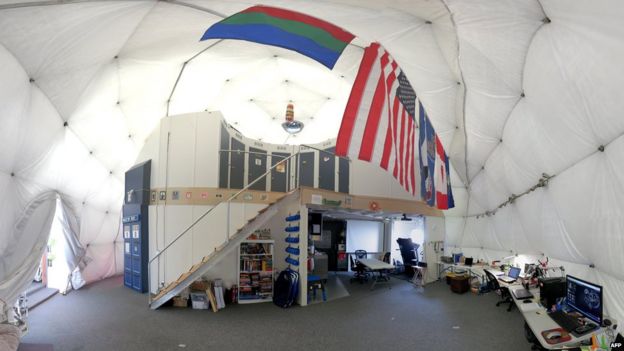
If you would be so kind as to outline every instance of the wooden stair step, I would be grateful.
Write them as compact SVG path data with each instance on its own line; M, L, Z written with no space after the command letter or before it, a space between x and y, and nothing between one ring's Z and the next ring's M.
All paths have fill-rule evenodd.
M178 284L185 280L186 278L192 274L192 272L187 272L181 275L180 276L176 281Z
M200 262L192 266L189 270L190 273L191 271L191 273L196 271L196 270L200 268L203 263L203 262L204 261Z

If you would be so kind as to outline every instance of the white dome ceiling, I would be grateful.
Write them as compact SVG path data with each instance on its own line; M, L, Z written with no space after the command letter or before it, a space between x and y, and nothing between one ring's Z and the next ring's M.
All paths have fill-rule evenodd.
M624 247L624 176L624 117L624 100L617 95L624 80L624 28L621 24L624 3L617 0L474 0L411 0L264 1L260 3L297 10L334 23L358 36L331 71L302 55L282 49L236 41L198 41L210 24L257 3L253 1L24 1L0 0L0 140L4 141L0 153L0 233L9 233L26 204L41 192L52 189L72 198L82 218L81 241L90 245L89 254L96 259L87 270L87 279L98 279L120 270L115 263L124 170L133 164L148 135L163 116L205 110L222 110L227 120L248 137L281 143L287 139L280 126L288 100L295 104L295 117L307 124L303 132L288 143L311 143L335 137L362 52L360 47L377 40L389 50L407 74L451 158L456 208L447 212L447 243L460 247L497 252L543 253L559 259L597 267L591 272L613 292L624 290L623 260L615 248ZM539 188L499 209L503 202L534 187L544 172L554 176L546 188ZM611 307L624 319L624 307L612 301L624 301L624 296L610 295ZM474 215L497 210L496 215L477 219Z

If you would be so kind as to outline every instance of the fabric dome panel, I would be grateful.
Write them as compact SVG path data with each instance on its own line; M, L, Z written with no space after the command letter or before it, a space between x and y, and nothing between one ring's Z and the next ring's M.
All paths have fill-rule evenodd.
M111 243L88 245L86 248L86 256L89 263L87 265L82 272L83 279L88 283L107 278L119 273L120 273L117 269L115 248L116 246L114 242L109 242Z
M624 3L613 1L600 0L589 3L580 2L550 1L544 5L552 21L549 44L556 52L557 63L561 66L559 70L562 77L566 82L564 89L560 92L575 110L575 114L584 114L588 123L580 126L591 131L598 144L606 144L624 132L624 119L617 117L624 107L624 102L614 88L624 84L624 67L620 64L624 59L624 47L618 44L624 36L624 29L621 25L621 15L624 10Z
M567 224L573 242L586 259L584 263L593 263L596 267L604 272L623 280L624 276L619 268L624 262L620 254L624 241L621 234L624 227L624 207L621 203L624 193L624 179L620 176L624 162L624 138L619 138L606 149L604 153L599 152L584 160L555 178L549 187L553 194L553 198Z
M13 170L16 161L15 154L15 148L18 144L18 136L20 132L20 123L29 108L29 103L31 86L27 75L17 60L4 46L0 45L0 74L3 78L2 84L0 84L0 98L2 102L0 105L0 138L5 146L0 149L0 170L10 174Z
M75 4L66 4L59 6L17 8L0 11L0 42L5 46L18 58L30 77L34 79L58 110L61 115L67 118L74 108L83 90L96 73L100 65L115 56L142 18L153 5L149 2L99 2Z
M544 16L538 3L534 1L483 1L481 7L459 1L452 1L448 3L457 27L461 59L460 64L467 89L465 114L468 137L467 141L469 172L469 177L473 178L498 142L503 128L511 110L520 97L522 90L522 74L524 67L524 57L534 33L539 27Z

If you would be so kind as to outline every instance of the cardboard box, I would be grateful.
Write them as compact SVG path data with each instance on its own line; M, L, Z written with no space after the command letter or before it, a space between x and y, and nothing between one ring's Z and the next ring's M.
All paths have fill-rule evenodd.
M203 280L199 280L194 282L193 282L190 287L191 290L194 291L198 291L205 292L205 291L209 286L208 282Z
M176 296L174 297L173 298L173 306L176 307L180 307L184 308L188 307L188 299L182 297Z

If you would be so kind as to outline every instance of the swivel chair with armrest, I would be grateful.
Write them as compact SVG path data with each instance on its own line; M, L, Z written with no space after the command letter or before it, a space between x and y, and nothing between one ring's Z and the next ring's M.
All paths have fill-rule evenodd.
M485 272L489 287L492 291L496 291L500 294L501 300L496 303L497 307L508 302L509 306L506 311L510 311L514 305L514 302L510 290L506 287L500 285L497 278L489 271L485 270Z
M349 255L350 265L351 263L351 269L354 273L353 277L350 280L351 283L355 280L360 281L358 282L363 283L368 280L369 274L365 269L364 265L353 258L354 255Z

